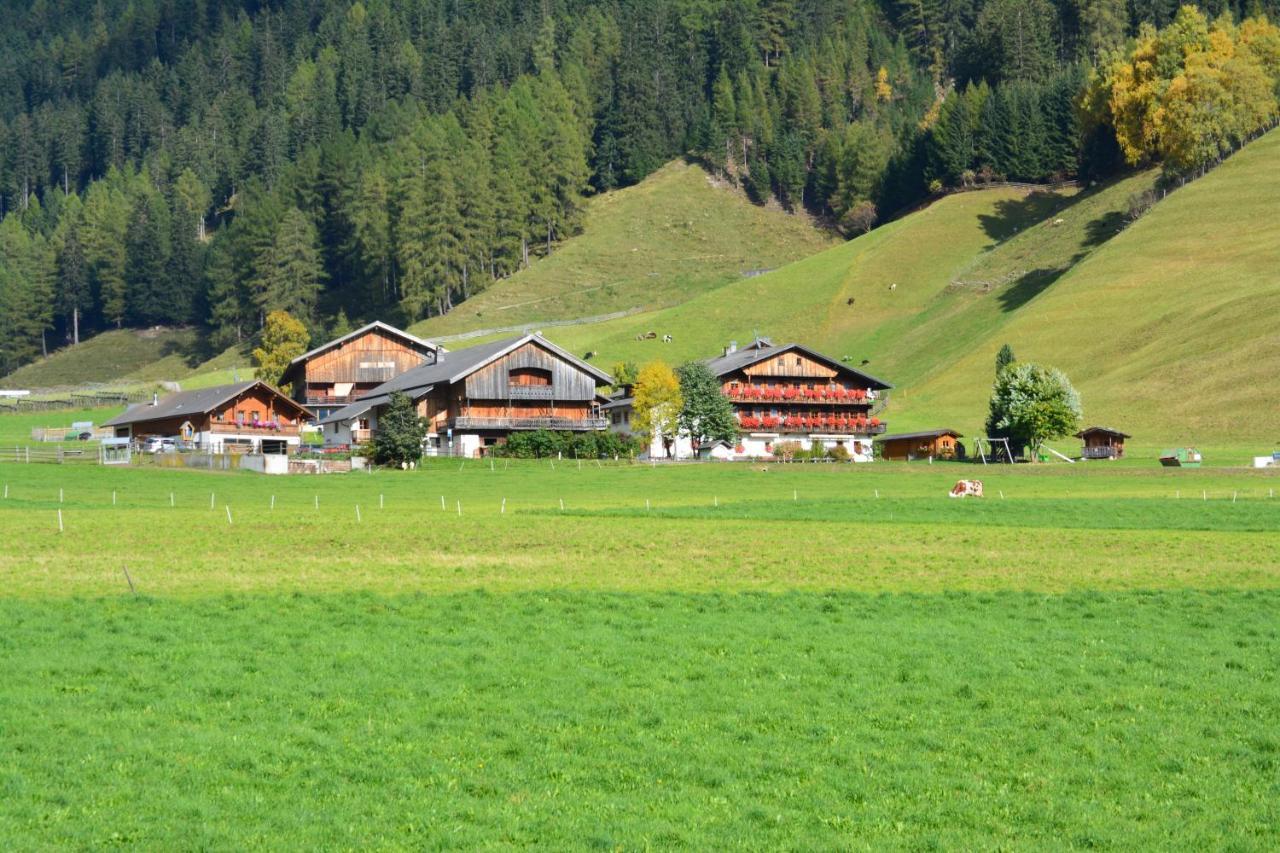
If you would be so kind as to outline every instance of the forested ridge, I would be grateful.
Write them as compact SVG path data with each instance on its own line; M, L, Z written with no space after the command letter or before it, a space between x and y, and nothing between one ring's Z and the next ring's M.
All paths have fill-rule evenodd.
M638 181L673 157L692 156L741 185L754 200L810 209L852 234L940 189L1000 177L1025 180L1104 175L1128 165L1159 162L1172 180L1202 170L1275 121L1280 35L1263 17L1275 0L1182 9L1164 0L904 0L881 4L852 0L552 0L308 2L0 0L0 374L91 331L124 326L199 323L215 348L253 337L268 312L287 309L319 336L374 317L407 323L442 311L545 254L578 228L585 196Z

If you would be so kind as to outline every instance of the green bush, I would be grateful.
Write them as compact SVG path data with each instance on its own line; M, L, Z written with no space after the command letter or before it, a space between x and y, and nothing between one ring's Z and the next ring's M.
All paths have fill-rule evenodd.
M494 456L514 458L546 458L561 455L565 458L591 459L606 458L632 458L641 448L639 440L613 432L588 432L578 433L567 431L555 432L541 429L528 432L518 432L511 434L505 442L496 446L492 451Z

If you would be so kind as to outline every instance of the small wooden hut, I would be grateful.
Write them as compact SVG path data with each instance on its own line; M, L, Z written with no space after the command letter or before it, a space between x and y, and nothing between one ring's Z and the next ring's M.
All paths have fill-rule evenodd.
M1131 436L1127 434L1109 427L1093 426L1076 433L1076 437L1082 440L1081 458L1086 459L1118 459L1124 456L1124 441Z
M958 441L963 435L951 429L939 429L918 432L884 435L878 441L882 458L888 460L910 460L930 458L947 459L963 459L965 455L964 446Z

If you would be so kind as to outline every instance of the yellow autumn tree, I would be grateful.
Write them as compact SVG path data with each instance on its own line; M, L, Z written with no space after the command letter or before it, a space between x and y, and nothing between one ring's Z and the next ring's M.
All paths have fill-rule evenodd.
M678 420L683 404L679 381L671 367L663 361L653 361L642 367L636 379L633 403L634 416L631 422L638 433L661 440L667 453L678 432Z
M893 88L889 80L889 72L885 66L881 66L877 73L875 85L875 94L878 101L883 102L888 102L893 96Z
M273 311L267 315L259 346L253 350L252 355L258 378L272 385L278 384L290 362L306 351L311 338L304 325L286 311Z
M1211 25L1196 7L1183 6L1169 26L1159 31L1143 25L1127 57L1115 58L1090 78L1080 101L1086 123L1111 125L1124 158L1132 165L1153 161L1160 162L1168 173L1182 175L1203 170L1277 120L1277 82L1280 78L1280 31L1264 19L1249 19L1237 27L1225 14Z

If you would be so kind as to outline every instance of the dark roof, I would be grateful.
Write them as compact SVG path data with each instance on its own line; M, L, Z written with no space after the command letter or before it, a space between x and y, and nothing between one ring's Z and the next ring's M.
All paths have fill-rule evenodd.
M379 330L434 352L440 352L443 348L433 342L422 339L402 330L380 321L373 321L347 334L331 340L293 359L286 368L284 376L288 375L296 366L323 352L375 329Z
M604 403L601 407L602 410L611 409L632 405L634 401L634 396L624 396L622 397L615 397L609 398L608 402Z
M1104 433L1113 435L1123 438L1128 438L1132 436L1110 427L1098 426L1091 426L1076 433L1074 437L1083 438L1088 434L1095 433Z
M311 413L275 388L259 380L248 380L237 383L174 393L159 400L155 404L145 403L131 405L121 414L105 422L102 426L116 426L193 415L204 415L228 401L257 386L262 386L297 409L305 417L309 417Z
M881 441L902 440L911 440L929 438L936 438L948 435L957 438L964 437L958 432L951 429L938 429L910 433L888 434L879 436L877 440Z
M824 363L842 373L851 373L867 381L872 388L887 389L892 388L891 384L861 371L856 370L828 356L797 343L791 343L775 346L767 339L758 339L750 344L736 351L717 358L706 360L708 367L718 376L723 376L788 351L799 351L818 361Z
M605 383L612 382L612 377L551 343L539 335L530 334L496 341L438 355L436 361L413 368L372 389L362 398L324 418L320 423L349 420L388 400L393 392L399 392L418 399L430 392L435 385L456 383L477 370L527 342L534 341Z

